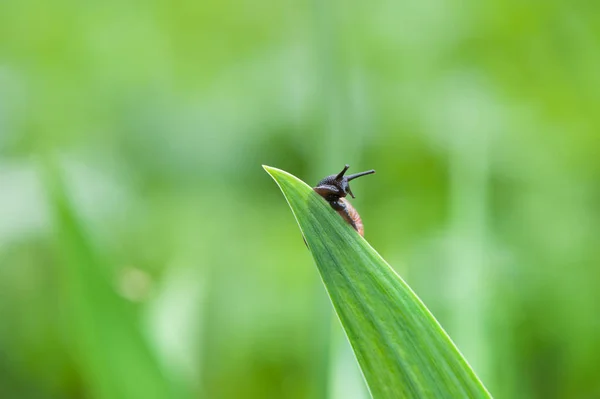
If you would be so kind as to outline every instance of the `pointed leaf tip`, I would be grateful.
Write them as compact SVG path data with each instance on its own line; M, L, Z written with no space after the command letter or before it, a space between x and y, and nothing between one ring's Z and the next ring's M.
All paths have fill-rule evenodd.
M266 165L263 164L262 166L265 171L274 178L275 178L275 174L277 174L277 172L282 172L280 169Z

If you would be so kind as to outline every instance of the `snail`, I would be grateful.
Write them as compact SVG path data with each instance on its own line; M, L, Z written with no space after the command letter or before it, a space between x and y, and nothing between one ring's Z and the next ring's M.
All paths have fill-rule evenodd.
M354 174L348 176L344 176L350 165L346 164L342 171L336 175L330 175L321 180L313 190L324 198L336 212L364 238L364 227L361 218L356 210L345 197L349 194L353 199L355 197L350 188L349 183L352 180L362 176L375 173L375 170L370 170Z

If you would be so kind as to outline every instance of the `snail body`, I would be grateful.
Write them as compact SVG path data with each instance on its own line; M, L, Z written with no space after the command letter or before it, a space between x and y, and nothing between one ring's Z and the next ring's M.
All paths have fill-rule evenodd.
M330 175L321 180L313 190L324 198L337 213L362 236L364 236L364 227L360 216L356 210L345 197L349 194L352 198L356 198L350 189L349 182L354 179L366 175L375 173L375 170L371 170L354 174L348 176L344 176L350 165L345 165L344 169L336 175Z

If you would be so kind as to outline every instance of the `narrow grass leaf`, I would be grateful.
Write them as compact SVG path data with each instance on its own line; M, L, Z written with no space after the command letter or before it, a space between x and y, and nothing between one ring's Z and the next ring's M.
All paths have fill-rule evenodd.
M47 174L47 180L62 264L64 303L63 315L69 327L70 347L74 359L82 376L88 396L99 399L130 399L134 398L155 399L168 399L182 396L182 392L176 389L164 375L160 366L139 328L135 309L116 293L108 277L110 270L93 249L68 199L58 174L54 171Z
M374 249L355 231L317 194L305 183L286 172L264 165L265 170L272 176L282 191L296 219L319 271L332 302L354 351L373 398L490 398L490 395L443 329L417 296Z

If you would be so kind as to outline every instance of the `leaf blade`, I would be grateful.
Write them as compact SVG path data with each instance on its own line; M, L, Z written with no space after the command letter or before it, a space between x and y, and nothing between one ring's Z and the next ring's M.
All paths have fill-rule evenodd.
M323 282L356 356L371 393L375 398L455 398L459 397L478 398L490 398L490 395L438 322L412 290L378 253L359 235L317 194L306 184L292 175L279 169L263 166L278 184L295 217L318 268Z
M60 252L61 268L63 283L63 316L68 327L69 348L84 381L86 394L97 399L118 399L141 398L154 399L187 398L187 392L169 379L142 331L138 313L116 293L107 277L107 265L95 250L70 201L60 175L52 165L47 165L46 181L55 230L57 248Z

